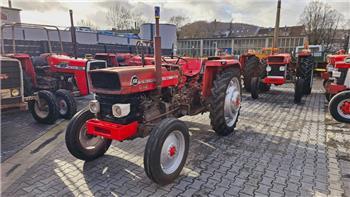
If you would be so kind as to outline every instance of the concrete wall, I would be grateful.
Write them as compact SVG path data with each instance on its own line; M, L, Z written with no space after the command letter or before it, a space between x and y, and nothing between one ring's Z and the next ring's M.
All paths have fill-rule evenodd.
M135 45L137 41L136 39L131 39L124 37L103 35L95 33L87 32L76 32L77 42L80 44L107 44L130 45ZM15 40L42 41L47 41L47 35L46 31L42 29L20 28L15 28ZM162 49L172 49L172 44L176 43L176 26L175 31L171 25L172 28L161 28L162 44ZM62 42L71 42L71 32L69 31L62 30L60 31ZM5 28L3 33L4 39L12 39L12 28ZM49 30L49 36L51 41L59 41L59 39L57 31ZM144 39L150 39L151 37L150 35L142 34ZM142 33L146 33L145 31Z
M176 45L177 39L176 30L176 26L171 24L160 24L160 25L161 47L164 49L171 49L172 47L172 45ZM139 35L141 39L149 40L153 40L153 38L155 34L155 25L150 23L146 23L146 24L141 25Z

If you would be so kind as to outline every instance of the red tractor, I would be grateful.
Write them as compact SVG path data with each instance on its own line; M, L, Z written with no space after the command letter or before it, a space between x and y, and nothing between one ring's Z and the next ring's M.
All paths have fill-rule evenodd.
M257 99L261 90L268 91L272 84L277 85L282 85L288 82L291 82L295 84L294 103L300 103L303 95L306 95L311 93L313 78L313 70L314 64L313 57L310 52L306 49L298 54L298 58L296 63L292 63L292 59L290 54L274 54L268 55L266 60L266 64L260 64L260 66L263 65L263 69L258 70L263 71L251 78L251 86L250 84L252 98Z
M327 90L329 85L334 81L334 77L332 75L333 70L335 66L336 62L340 62L344 61L348 54L345 54L343 50L341 50L336 53L336 54L327 56L327 61L328 63L326 67L327 71L328 72L325 72L321 73L321 77L324 79L323 84L324 87L326 91L325 94L327 100L330 101L333 95L328 92Z
M24 82L25 94L30 95L32 91L43 90L47 90L52 92L56 92L60 115L65 118L69 119L75 114L76 110L74 99L70 94L74 94L83 96L89 94L87 76L87 72L90 70L106 67L106 62L99 60L91 60L71 57L63 54L63 45L61 39L60 31L56 26L38 25L32 24L15 23L11 24L5 24L1 26L2 35L5 28L12 28L12 34L13 52L10 54L5 54L2 56L18 59L22 65ZM49 53L42 54L39 56L32 57L28 54L16 53L15 28L29 28L42 29L46 31L47 35ZM51 40L50 39L50 30L56 29L61 49L60 54L53 53ZM2 51L4 54L4 44L2 44ZM67 93L63 97L62 92L63 92ZM4 41L3 36L1 41Z
M184 167L189 148L189 132L186 124L176 118L188 115L196 115L209 111L211 123L214 131L219 135L226 136L234 131L239 115L241 104L241 86L240 82L241 68L240 63L236 60L228 60L220 59L207 61L203 67L200 60L177 57L175 63L162 62L160 51L159 20L159 6L155 10L156 16L155 58L155 65L116 67L89 71L89 86L95 95L95 100L90 101L89 107L77 113L70 122L66 130L66 145L71 154L79 159L87 161L93 160L103 155L111 144L112 140L122 141L149 136L144 153L144 168L148 177L158 184L163 185L170 183L177 177Z
M58 112L57 108L56 101L54 94L50 92L45 90L41 90L36 92L25 92L25 88L26 84L23 84L26 82L23 76L23 72L21 62L17 59L0 56L0 77L1 85L0 89L1 93L1 102L0 106L1 110L6 110L11 109L18 108L23 111L29 108L32 115L35 120L40 123L51 124L55 123L58 117ZM66 96L66 92L62 90L58 90L57 94L61 96Z
M350 123L350 55L343 61L335 62L334 67L332 71L332 75L333 81L327 85L326 90L330 95L334 95L331 99L329 105L329 110L334 119L340 122Z

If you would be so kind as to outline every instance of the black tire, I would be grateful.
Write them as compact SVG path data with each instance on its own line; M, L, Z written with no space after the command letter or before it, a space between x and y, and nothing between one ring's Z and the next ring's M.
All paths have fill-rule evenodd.
M225 118L224 105L226 93L230 81L234 80L239 86L239 103L240 101L241 92L240 75L240 70L236 68L228 68L223 71L217 75L214 81L213 86L211 90L212 94L210 106L210 115L211 125L213 129L218 135L225 136L233 132L236 126L239 117L240 111L240 106L236 113L236 118L231 120L230 125L227 124Z
M345 91L337 94L332 98L329 104L329 109L330 113L334 119L340 122L345 123L350 123L350 114L344 114L340 108L339 110L337 109L341 107L338 105L342 105L343 102L350 102L350 91Z
M334 96L334 95L326 92L325 95L327 101L330 102L330 101Z
M75 157L82 160L86 161L90 161L104 155L106 151L107 151L111 144L112 140L107 139L102 137L98 137L100 141L95 147L92 146L88 149L82 145L81 136L87 137L88 141L97 137L86 135L84 130L86 121L90 119L95 118L95 115L88 110L90 109L85 108L78 112L71 120L68 125L66 130L65 139L66 145L70 153Z
M306 56L308 57L303 57L301 58L299 68L298 67L299 73L299 77L303 79L304 80L304 84L303 93L307 95L311 94L312 87L313 81L313 71L315 63L314 61L314 57L312 56Z
M23 82L24 92L24 96L32 96L33 94L34 88L33 90L33 85L31 77L29 76L25 73L23 73Z
M257 77L253 77L251 81L251 97L254 99L258 99L259 95L260 85L260 79Z
M158 125L153 128L150 135L145 148L144 157L144 168L147 175L151 180L160 185L165 185L171 183L175 179L176 179L182 170L185 164L188 153L189 147L189 132L187 127L185 123L175 118L168 118L162 120ZM173 156L178 156L177 165L176 163L173 170L169 171L162 168L161 161L161 155L163 146L166 141L167 137L171 134L175 134L179 136L183 136L183 143L179 143L177 145L182 144L181 148L175 149L175 153L173 152ZM179 150L178 153L183 151L183 155L181 159L181 154L175 155L177 150ZM174 147L175 146L169 147L169 155L170 153L170 149Z
M294 103L300 103L303 95L304 95L304 89L303 91L304 85L305 83L303 79L300 78L296 80L295 85L294 101Z
M244 87L247 92L250 92L251 90L251 81L252 77L255 77L259 75L259 66L260 62L259 58L254 55L249 57L248 57L247 61L245 64L243 72L243 77Z
M55 92L57 106L59 114L62 118L66 119L70 119L75 115L77 111L77 107L76 102L74 98L71 94L70 91L64 89L60 89Z
M29 105L29 109L33 117L37 122L47 124L53 124L58 118L58 114L55 97L51 92L44 90L42 90L37 93L39 98L40 102L44 102L44 110L40 109L38 101L34 100L30 101L28 105Z
M259 84L259 90L262 92L267 92L271 89L271 85L270 84L260 83Z

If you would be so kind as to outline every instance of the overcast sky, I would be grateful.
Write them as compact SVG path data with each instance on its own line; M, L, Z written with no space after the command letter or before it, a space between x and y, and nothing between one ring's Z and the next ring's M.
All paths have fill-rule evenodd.
M228 22L232 20L235 22L240 22L268 27L274 26L277 0L162 0L144 0L142 1L130 0L119 1L125 7L145 17L148 21L153 21L153 7L157 5L161 6L161 21L166 22L171 16L178 15L182 15L188 17L190 21L203 20L211 21L215 20ZM74 10L74 17L76 22L82 19L89 20L101 28L109 27L106 21L105 15L108 10L116 1L108 0L110 1L98 0L12 0L13 7L22 9L21 15L22 22L48 24L63 26L69 26L69 9ZM282 0L281 26L288 25L295 25L299 22L299 17L305 7L310 0ZM350 20L350 0L321 0L329 4L343 14L346 20ZM2 6L7 5L7 0L2 0Z

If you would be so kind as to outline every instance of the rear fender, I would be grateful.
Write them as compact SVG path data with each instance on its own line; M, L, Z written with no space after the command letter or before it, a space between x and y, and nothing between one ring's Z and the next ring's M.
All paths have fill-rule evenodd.
M240 62L236 60L231 59L229 60L217 60L207 61L205 65L205 66L202 89L202 95L205 97L209 97L211 94L211 89L213 85L213 82L216 78L217 74L228 68L236 68L240 70L241 73L242 71L242 70Z

